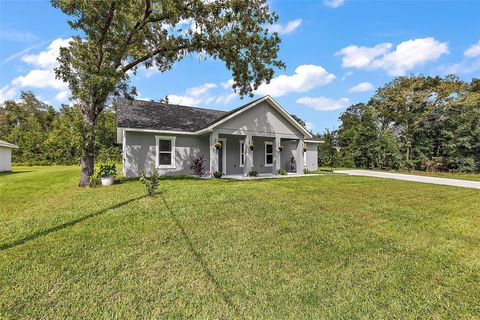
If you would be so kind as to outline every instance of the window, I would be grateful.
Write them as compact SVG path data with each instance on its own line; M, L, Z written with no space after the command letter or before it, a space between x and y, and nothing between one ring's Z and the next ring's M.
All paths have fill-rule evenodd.
M307 153L305 150L303 153L304 166L308 165L307 164Z
M175 168L175 137L171 137L157 136L156 139L156 148L157 152L156 159L156 164L158 168Z
M273 143L270 141L266 141L265 144L265 166L272 166L273 164Z
M240 140L240 162L239 166L242 167L244 167L245 159L245 145L244 140Z

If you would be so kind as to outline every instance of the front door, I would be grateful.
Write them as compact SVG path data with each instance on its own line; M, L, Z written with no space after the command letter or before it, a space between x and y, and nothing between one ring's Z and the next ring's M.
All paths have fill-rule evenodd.
M223 167L223 154L224 146L223 141L220 141L220 143L222 146L219 150L219 171L223 173L224 172Z

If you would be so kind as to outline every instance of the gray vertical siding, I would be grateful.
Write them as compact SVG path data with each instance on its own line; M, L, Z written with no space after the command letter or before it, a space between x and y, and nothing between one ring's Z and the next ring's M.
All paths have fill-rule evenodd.
M307 147L307 163L305 167L306 169L311 170L317 170L318 168L318 144L312 143L305 143Z
M154 170L156 158L156 143L155 136L161 134L136 132L132 132L126 131L126 145L123 156L125 177L137 177L143 169L149 174ZM167 169L157 169L161 175L191 175L192 173L190 166L193 159L199 155L203 155L205 160L205 167L208 171L209 163L209 147L208 136L187 136L177 135L175 143L175 157L176 167Z

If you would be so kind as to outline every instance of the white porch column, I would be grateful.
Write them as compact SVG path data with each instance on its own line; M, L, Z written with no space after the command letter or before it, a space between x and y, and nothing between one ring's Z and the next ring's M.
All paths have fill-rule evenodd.
M303 139L299 139L297 143L296 154L296 173L299 174L303 174L304 168L304 160L303 155L304 139L302 138Z
M253 162L253 150L250 150L249 146L253 143L252 137L249 133L245 136L244 143L245 150L244 169L244 176L248 176L248 173L252 170Z
M218 132L214 131L213 130L210 134L209 139L209 146L210 154L209 152L210 160L210 172L212 175L217 171L219 167L218 162L219 160L218 151L214 146L215 143L218 142Z
M278 174L278 170L280 170L281 166L281 152L279 151L279 147L281 144L281 138L276 136L274 140L273 147L274 157L273 161L272 172L274 175Z

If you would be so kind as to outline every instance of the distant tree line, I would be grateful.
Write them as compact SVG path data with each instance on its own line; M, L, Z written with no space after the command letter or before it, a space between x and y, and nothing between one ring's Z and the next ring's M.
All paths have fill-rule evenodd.
M457 76L449 75L444 77L416 76L412 75L397 78L378 89L367 103L361 103L350 106L340 117L341 124L338 130L325 132L323 136L325 143L320 146L319 161L321 165L330 165L333 160L335 166L388 169L411 169L429 171L445 171L480 172L480 79L473 79L470 83L460 80ZM331 148L336 148L335 152L331 152Z
M68 164L79 164L82 153L82 133L84 129L82 114L77 105L64 105L57 111L51 106L41 101L32 92L22 92L19 101L8 100L0 108L0 139L16 144L20 147L12 152L12 162L31 165ZM116 143L116 114L114 109L110 108L104 110L99 116L95 127L96 135L96 161L120 161L120 148Z

